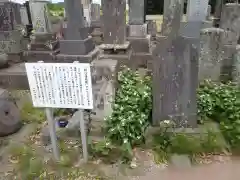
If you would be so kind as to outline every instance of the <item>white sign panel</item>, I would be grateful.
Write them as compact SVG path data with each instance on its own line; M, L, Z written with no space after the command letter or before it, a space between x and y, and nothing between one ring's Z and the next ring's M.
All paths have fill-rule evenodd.
M210 0L188 0L187 11L187 20L190 21L205 21L207 16L208 10L208 1Z
M65 108L88 109L93 109L92 84L91 77L90 64L86 63L25 63L26 71L29 83L33 104L35 107L56 108Z

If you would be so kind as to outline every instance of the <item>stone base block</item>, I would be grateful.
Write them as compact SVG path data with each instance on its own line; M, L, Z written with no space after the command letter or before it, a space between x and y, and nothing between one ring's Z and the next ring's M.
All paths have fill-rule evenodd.
M20 63L24 61L23 58L23 52L19 52L21 53L9 53L8 56L8 63L11 64Z
M79 61L81 63L89 63L96 59L97 59L97 58L99 54L99 49L95 48L95 49L86 55L75 55L59 54L57 55L55 61L53 62L60 62L71 63L75 61Z
M104 50L102 51L106 54L126 54L126 53L130 48L130 42L128 41L123 44L101 44L99 47L99 49Z
M186 37L199 38L200 36L200 30L204 28L211 28L213 26L212 22L206 21L202 22L181 22L179 31L179 35L182 36Z
M130 41L133 52L134 53L149 53L150 51L150 43L151 43L150 39L150 35L149 35L145 37L128 37L129 42Z
M94 28L101 28L102 26L102 25L101 21L91 21L91 22L90 26Z
M130 25L128 26L129 30L128 29L129 34L127 34L131 37L145 37L147 34L147 24L142 24L144 25Z
M60 40L60 50L61 54L76 55L86 55L93 50L95 46L93 42L92 37L88 37L87 39L83 40Z
M139 68L148 68L148 63L153 61L152 54L150 53L133 53L131 57L131 59L129 65L130 68L136 70Z
M46 43L29 43L27 47L29 51L53 51L57 49L59 49L59 43L56 39L55 41L49 41Z
M56 51L25 51L24 54L23 58L25 60L23 61L32 62L42 61L47 62L55 62L56 57L55 57L59 52L59 50L54 50Z
M32 43L45 43L49 41L54 41L56 39L54 33L35 33L31 35L30 38Z

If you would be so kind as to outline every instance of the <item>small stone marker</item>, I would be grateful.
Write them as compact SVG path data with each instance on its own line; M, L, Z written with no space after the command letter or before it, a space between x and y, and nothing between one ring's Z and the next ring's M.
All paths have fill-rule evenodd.
M88 157L87 146L87 142L84 121L83 113L82 109L93 109L93 101L91 75L91 71L90 64L82 63L26 63L25 65L33 103L34 107L39 107L46 108L46 116L47 116L54 156L56 160L59 160L59 150L57 146L57 142L55 122L53 117L53 113L52 108L67 108L80 109L79 113L81 133L81 138L82 142L83 152L84 161L87 162Z

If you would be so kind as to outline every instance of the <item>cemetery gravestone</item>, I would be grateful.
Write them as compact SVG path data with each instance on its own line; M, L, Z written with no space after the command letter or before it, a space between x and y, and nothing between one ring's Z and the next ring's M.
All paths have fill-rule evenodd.
M223 8L220 21L220 26L224 31L224 33L221 41L223 45L223 56L221 72L221 81L225 82L229 80L232 80L232 74L234 70L234 62L233 60L236 53L236 47L238 43L238 40L240 36L240 4L236 3L228 3L223 6Z
M162 37L154 52L153 77L153 125L159 125L159 121L168 120L174 121L177 127L196 127L197 123L197 114L196 99L196 91L198 84L198 49L192 45L191 39L189 38L178 37L174 39Z
M59 51L59 43L56 39L56 35L52 32L52 28L51 23L49 19L49 15L47 7L48 0L32 0L29 5L30 7L33 26L33 32L30 37L30 42L27 47L28 49L24 54L25 61L34 62L41 60L48 61L52 61L55 59L55 55L60 52Z
M103 44L98 47L103 50L103 55L99 58L115 59L119 60L124 63L128 62L131 56L130 45L130 44L126 39L126 19L125 15L126 7L126 1L124 0L106 0L102 1L102 8L103 14L102 18L103 26L103 32L104 40Z
M98 54L98 49L96 49L92 39L93 38L89 36L89 28L85 27L84 22L83 11L83 7L80 0L70 0L72 1L65 0L65 8L67 19L67 28L64 29L64 39L60 40L60 54L57 55L57 60L63 62L67 60L68 61L90 62L96 58Z
M222 43L225 45L236 45L240 36L240 4L236 3L232 3L228 4L225 4L223 7L220 23L220 27L225 31L225 35L222 40Z
M101 8L99 4L96 4L92 3L91 6L91 27L101 27L101 21L100 10L101 12L100 8Z
M188 0L187 15L187 21L205 21L207 17L208 9L208 1L210 0Z
M128 39L130 42L132 49L133 53L131 59L131 66L132 68L136 68L139 66L147 66L147 61L152 59L150 52L150 50L151 36L147 34L147 25L145 22L145 0L131 0L129 3L129 27L128 25L129 31L128 29L129 33Z
M16 3L10 2L0 2L0 12L1 10L0 19L0 52L8 54L8 59L13 61L13 60L18 62L21 61L21 55L22 51L21 46L22 31L21 30L18 26L20 24L19 19L18 14L20 14L20 7L15 4ZM4 59L2 59L2 61L7 61Z
M164 8L168 11L166 12L164 12L163 22L162 26L162 30L161 35L165 36L169 36L174 38L174 37L178 35L178 31L180 26L180 22L182 18L181 16L182 14L183 8L183 4L182 0L171 0L171 3L168 3L168 8L166 7Z
M224 30L219 28L207 28L201 30L200 44L200 48L199 69L199 80L202 81L206 79L209 79L213 81L219 81L220 77L222 60L223 56L223 49L221 41L221 38L224 33Z

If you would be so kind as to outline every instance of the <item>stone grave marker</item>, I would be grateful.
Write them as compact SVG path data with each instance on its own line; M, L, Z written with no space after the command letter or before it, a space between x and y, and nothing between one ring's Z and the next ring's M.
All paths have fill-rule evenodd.
M64 39L60 39L60 54L57 55L57 61L66 61L66 60L70 61L89 62L90 62L96 58L98 54L98 49L96 49L92 39L93 38L89 36L89 28L85 27L84 23L83 10L83 5L82 5L80 0L73 0L69 1L65 0L64 2L65 4L65 8L67 19L67 28L64 29Z
M223 54L223 49L221 41L221 39L224 33L224 30L219 28L207 28L201 30L200 43L200 47L199 68L199 80L202 81L206 79L209 79L213 81L219 81L220 79L221 69Z
M29 3L30 8L31 12L32 21L34 32L39 33L47 33L52 31L52 27L50 22L49 20L49 16L47 6L47 2L48 4L49 0L30 0Z
M91 6L91 27L101 27L101 16L100 14L101 8L100 4L92 3Z
M126 39L126 19L125 15L126 7L126 1L124 0L105 0L103 1L102 2L102 9L103 13L102 17L103 27L103 34L104 40L103 44L102 44L98 47L103 50L103 54L99 58L115 59L119 60L123 63L127 63L129 60L131 56L130 43Z
M56 39L56 35L52 32L52 25L49 18L49 14L47 6L47 3L50 1L44 0L31 0L29 3L31 14L33 26L33 31L30 37L30 42L27 46L27 51L24 52L24 57L25 61L34 62L41 60L48 61L52 61L55 59L55 55L60 52L59 51L59 43Z
M223 7L222 13L221 15L220 26L225 32L225 36L223 36L222 43L225 45L237 45L239 37L240 37L240 4L236 3L228 3L230 4L225 4Z
M0 52L8 54L7 60L8 59L9 60L18 62L21 61L21 56L22 50L21 46L22 30L19 26L21 22L19 21L20 11L20 6L16 5L16 3L10 2L0 2L0 13L1 11L0 18ZM5 61L5 59L2 60Z
M153 78L153 124L159 125L159 121L168 120L174 121L177 127L196 127L197 123L196 91L198 84L198 50L191 41L191 38L176 37L175 39L163 37L159 41L159 43L154 51Z
M166 7L163 9L167 11L165 12L164 12L162 28L161 35L166 36L174 37L178 35L178 31L180 26L180 22L182 18L183 6L183 1L181 0L171 0L169 3L168 1L166 5L165 3L165 6L168 5L168 8Z
M138 68L138 66L145 67L147 66L147 61L152 59L150 51L151 37L151 35L148 35L147 23L145 23L145 1L143 0L131 0L129 3L129 21L128 32L129 32L128 36L128 40L130 41L133 53L131 59L130 67L134 68Z
M210 0L188 0L187 13L187 21L205 21L207 17L208 11L208 1Z

